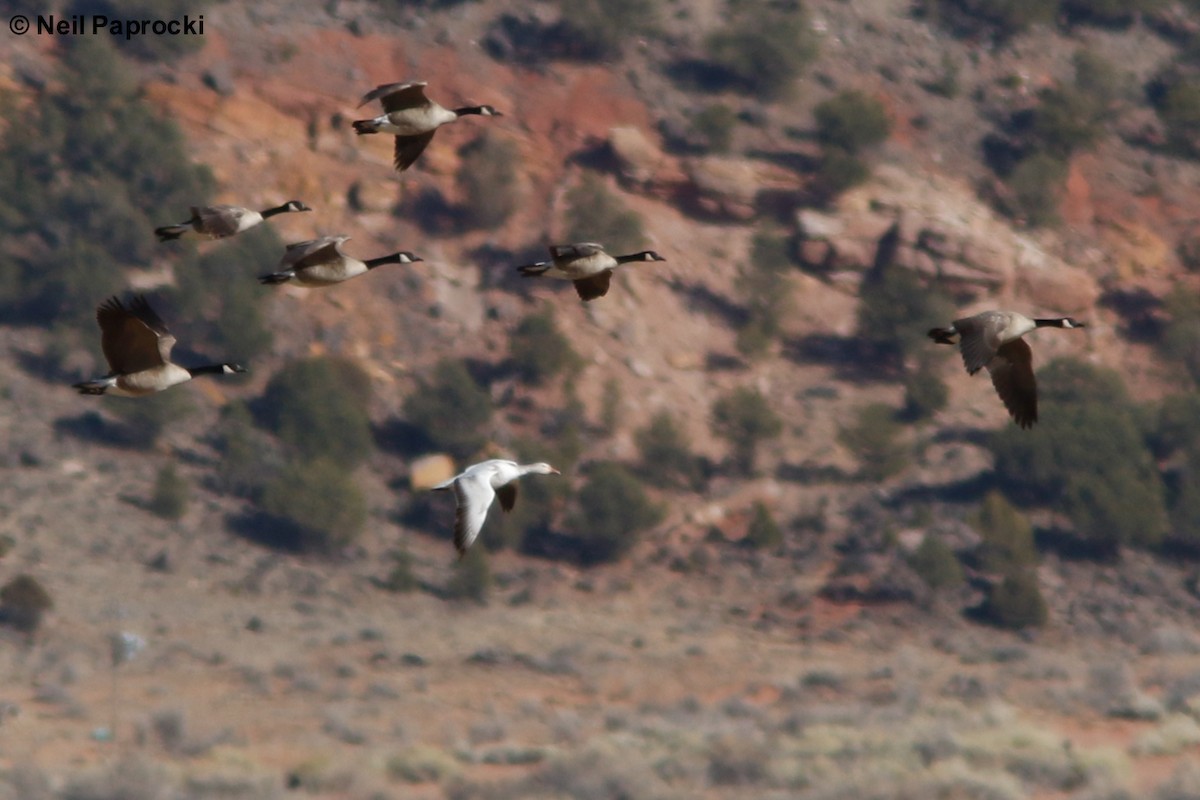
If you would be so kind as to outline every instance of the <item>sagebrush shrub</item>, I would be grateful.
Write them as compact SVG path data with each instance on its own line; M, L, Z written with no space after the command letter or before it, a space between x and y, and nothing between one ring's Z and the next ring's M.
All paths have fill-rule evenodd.
M788 242L786 238L764 231L756 234L752 242L749 262L739 269L739 285L746 311L746 319L738 333L737 344L740 352L749 357L760 356L781 335L783 320L789 311L791 300L787 274L793 266L788 254Z
M780 547L783 542L783 533L767 506L761 500L753 505L753 515L744 540L746 545L755 549L770 550Z
M1006 575L1001 582L993 586L984 606L985 616L993 623L1005 628L1018 629L1029 627L1039 627L1045 624L1048 614L1047 606L1039 588L1036 572L1031 569L1021 569Z
M1007 572L1036 565L1038 558L1032 525L999 491L992 491L986 495L973 523L982 540L976 553L980 568L990 572Z
M523 318L514 329L509 339L509 353L513 366L521 380L534 385L542 385L561 374L570 372L582 365L582 360L572 347L570 341L561 331L552 312L546 311L531 314Z
M872 403L860 409L855 424L840 429L838 440L851 451L859 461L859 478L870 481L882 481L902 471L909 463L908 449L899 439L905 429L897 420L895 410L883 403Z
M656 28L659 18L659 2L645 0L559 0L562 21L566 24L567 30L579 40L573 51L595 60L603 60L619 54L626 42L633 37L644 36Z
M756 458L760 442L779 435L783 429L783 423L763 394L756 389L748 387L738 387L714 402L711 412L711 427L714 434L729 441L732 449L732 465L740 474L749 475L754 473Z
M455 179L462 199L458 210L463 223L467 228L486 229L498 227L508 220L520 203L518 177L521 169L520 154L515 143L491 133L485 133L462 150L462 163Z
M158 254L151 231L165 208L183 210L211 192L212 180L207 170L190 164L182 134L169 117L164 117L139 97L136 79L114 50L113 36L76 36L62 52L62 72L26 111L10 106L0 141L0 185L7 187L0 201L0 271L6 280L0 290L0 306L11 315L43 324L67 320L92 329L92 310L99 299L122 290L127 267L149 268ZM202 37L141 37L145 39L197 39Z
M600 179L588 173L580 183L567 193L566 230L565 240L573 242L595 241L603 244L610 253L618 254L634 251L644 246L645 238L643 221L640 215L626 207L619 197L608 190Z
M158 471L153 494L149 503L150 510L157 515L167 520L179 520L186 511L190 498L190 487L187 481L178 474L173 464L168 464Z
M271 378L259 407L266 427L307 459L325 459L345 467L353 467L365 460L373 450L373 436L367 411L371 393L370 379L358 365L349 360L324 356L290 362Z
M1024 432L1012 425L1005 426L991 440L997 479L1006 494L1017 499L1052 506L1067 515L1079 536L1096 548L1113 555L1123 545L1150 547L1160 543L1168 526L1162 477L1141 429L1139 418L1117 373L1072 359L1057 359L1038 372L1039 414L1038 436L1018 436Z
M481 447L486 440L484 428L492 418L493 406L490 395L478 385L461 361L448 358L438 363L428 377L420 381L417 388L404 400L403 412L408 422L422 431L434 447L442 449L459 458L468 457Z
M857 319L857 337L863 350L863 357L882 366L900 368L908 357L926 352L929 342L925 332L931 327L945 325L953 316L953 306L947 294L936 286L927 286L913 271L894 264L881 264L868 272L860 289Z
M805 10L800 3L775 4L765 0L744 0L732 4L726 24L708 35L704 43L707 60L716 68L723 79L713 89L727 88L731 85L764 99L775 99L784 95L816 56L818 47Z
M817 128L817 138L824 146L838 148L850 154L856 154L885 140L890 132L891 124L883 105L877 100L859 91L847 90L839 93L833 97L818 104L814 109Z
M37 579L27 574L19 574L0 588L0 621L26 634L34 634L40 626L44 614L53 608L54 604L50 594Z
M934 534L926 534L917 550L912 553L908 560L911 567L930 588L934 590L956 588L963 583L963 570L953 550L941 537Z
M708 152L725 153L729 151L737 123L737 115L733 109L721 102L704 107L690 119L689 128L692 135L703 141Z
M653 417L647 425L635 433L635 440L641 455L640 474L651 484L664 487L687 488L696 486L701 477L699 460L691 450L688 437L668 411L661 411Z
M584 563L597 563L615 560L629 551L637 542L642 531L658 523L662 516L662 509L648 498L640 482L625 467L613 462L600 462L592 466L587 480L576 495L577 512L570 518L569 527L572 536L579 544L579 554Z
M364 526L367 516L367 501L349 473L339 464L323 459L318 459L302 464L291 464L265 486L260 505L264 511L292 526L298 533L295 543L300 549L329 552L353 543Z

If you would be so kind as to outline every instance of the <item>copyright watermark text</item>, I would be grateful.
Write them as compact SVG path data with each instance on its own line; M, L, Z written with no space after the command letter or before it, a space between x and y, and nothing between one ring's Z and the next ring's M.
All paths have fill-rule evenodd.
M10 18L9 27L12 34L21 35L33 31L40 35L75 36L105 33L128 40L142 36L204 36L204 15L185 15L181 18L167 19L129 19L113 18L103 15L36 15L32 20L29 16L18 14Z

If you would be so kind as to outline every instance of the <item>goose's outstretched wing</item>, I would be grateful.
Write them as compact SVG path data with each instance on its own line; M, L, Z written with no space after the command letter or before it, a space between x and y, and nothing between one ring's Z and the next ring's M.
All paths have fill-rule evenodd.
M200 224L199 229L207 235L217 238L224 238L238 233L240 224L248 210L242 207L227 205L217 205L202 208L192 207L193 217L199 220Z
M609 291L613 270L605 270L586 278L578 279L573 282L579 297L586 302L605 295Z
M130 374L157 367L167 362L175 340L162 320L150 306L144 296L138 295L131 299L127 307L115 296L101 304L97 311L97 321L101 329L101 347L111 371L116 374Z
M518 484L514 481L500 487L495 490L498 499L502 510L506 512L511 511L515 504L518 494Z
M427 104L428 100L424 93L427 82L423 81L409 81L381 85L365 94L360 103L359 107L379 98L385 112L398 111L421 106Z
M279 270L300 269L315 264L328 263L341 255L340 248L341 244L350 239L348 236L327 236L287 245L279 266Z
M1032 366L1032 353L1028 344L1022 339L1016 339L1000 347L996 354L987 365L994 388L1016 423L1022 428L1030 428L1038 419L1036 381Z
M554 259L576 259L596 255L605 252L604 247L600 244L592 242L583 242L564 245L553 245L549 246L549 251Z
M453 487L457 503L454 537L454 545L461 558L479 534L486 519L488 510L496 494L486 477L478 475L465 474L455 481Z
M953 327L961 335L960 348L963 361L968 373L973 375L986 366L997 353L998 343L993 336L988 335L988 327L980 317L972 317L953 321Z
M430 131L426 133L409 136L395 136L394 157L394 166L397 171L403 171L413 164L426 148L434 136L435 131Z

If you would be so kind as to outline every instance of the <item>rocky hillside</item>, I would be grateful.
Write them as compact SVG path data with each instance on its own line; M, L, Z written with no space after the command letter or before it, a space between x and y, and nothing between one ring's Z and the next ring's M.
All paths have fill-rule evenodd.
M212 172L215 200L263 208L297 197L316 210L268 222L283 242L344 233L355 256L411 250L424 257L321 292L253 284L275 265L207 241L194 253L165 245L124 277L128 286L168 295L203 256L246 283L271 335L245 383L203 381L177 390L194 410L145 449L120 441L121 407L73 395L62 384L103 368L87 338L31 323L1 325L4 576L33 575L55 602L32 639L11 633L3 663L15 716L2 789L17 797L162 797L147 786L178 786L187 798L276 797L287 787L322 797L865 796L890 769L912 796L1051 797L1148 796L1194 785L1197 582L1188 501L1192 430L1162 403L1194 392L1186 338L1194 266L1197 165L1154 87L1190 74L1191 7L1157 3L1101 25L1070 10L1025 29L956 29L955 2L809 0L796 50L813 49L794 80L775 91L713 67L713 34L739 22L724 2L658 2L656 18L600 49L569 22L587 18L589 4L415 3L207 5L203 47L164 61L126 59L143 99L181 128L190 158ZM1142 451L1156 491L1155 541L1121 533L1115 560L1103 531L1086 530L1073 484L1047 499L1015 479L1013 428L988 381L924 340L924 312L967 313L995 306L1088 321L1086 330L1031 336L1038 366L1063 358L1120 376L1110 399ZM361 533L329 550L281 547L260 529L266 501L231 485L228 434L243 403L257 419L286 365L311 355L344 357L368 375L371 449L353 475L363 497ZM542 544L521 547L521 530L492 518L489 603L473 604L447 539L451 508L419 493L455 460L419 461L410 403L446 358L463 365L496 409L471 454L570 453L562 490L530 488L521 503L545 518ZM512 268L577 233L583 186L600 221L606 202L633 213L640 241L667 261L622 269L607 297L583 305L568 284L519 279ZM390 137L355 137L348 122L376 112L354 106L371 86L420 77L442 104L490 103L504 114L447 125L410 172L392 171ZM657 519L610 564L554 557L587 518L579 491L607 461L643 477ZM14 36L0 74L14 125L59 84L62 41ZM543 382L523 378L512 349L527 318L550 315L577 358ZM886 137L857 149L829 139L820 106L849 92L884 110ZM1112 73L1091 128L1072 139L1045 120L1084 86L1079 53L1096 54ZM723 436L713 407L746 388L759 392L780 422L741 463L745 431ZM469 178L483 146L511 165L500 224L463 222L480 208ZM655 480L644 433L666 411L690 460L673 479ZM868 338L863 313L891 274L905 288L891 306L916 309L893 340ZM997 610L1008 580L1032 580L1043 614L1013 620ZM166 466L190 488L179 519L151 513ZM109 635L119 630L145 636L148 651L125 664L110 661ZM915 383L949 389L932 414L909 414ZM998 555L991 530L1020 531L1034 556ZM842 186L831 175L842 154L868 169ZM1069 434L1046 419L1025 440L1060 444ZM1020 176L1036 156L1052 157L1031 190ZM872 737L899 719L912 733L898 743ZM988 528L989 502L1019 520ZM795 10L761 7L764 18L783 24ZM186 208L162 208L158 225L184 218ZM871 405L886 405L886 422L869 428ZM1086 388L1104 379L1062 370ZM128 760L115 767L114 730ZM849 784L839 764L862 767Z

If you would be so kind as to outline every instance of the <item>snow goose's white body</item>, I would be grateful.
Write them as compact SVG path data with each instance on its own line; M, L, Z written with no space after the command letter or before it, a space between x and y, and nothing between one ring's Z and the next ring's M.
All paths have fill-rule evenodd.
M500 459L491 459L470 466L461 473L433 487L434 491L454 491L457 504L454 543L461 558L479 534L494 499L498 496L503 510L508 511L514 506L517 493L516 480L526 474L560 474L558 470L544 462L522 465L510 460Z

